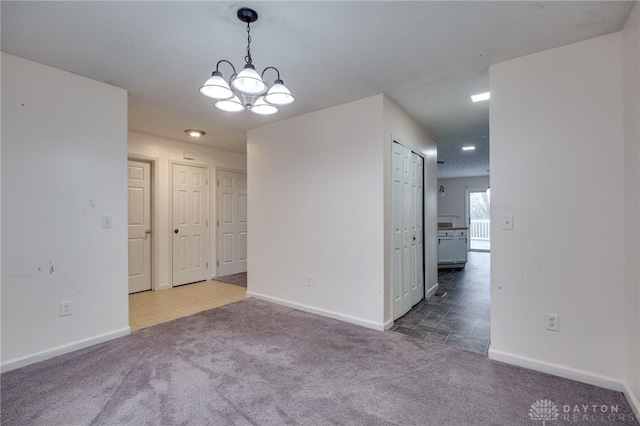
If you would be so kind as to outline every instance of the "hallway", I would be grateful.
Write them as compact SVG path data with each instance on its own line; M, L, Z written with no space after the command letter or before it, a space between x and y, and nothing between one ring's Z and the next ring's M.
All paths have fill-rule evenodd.
M238 301L246 298L246 275L244 285L227 283L215 280L211 280L175 287L158 291L146 291L129 295L129 324L132 331L191 315L202 311L211 309Z
M440 269L438 274L439 288L438 292L447 292L443 297L433 296L420 302L404 316L398 319L390 330L424 340L442 344L456 348L487 355L490 338L490 253L469 251L467 267L463 270L451 269Z

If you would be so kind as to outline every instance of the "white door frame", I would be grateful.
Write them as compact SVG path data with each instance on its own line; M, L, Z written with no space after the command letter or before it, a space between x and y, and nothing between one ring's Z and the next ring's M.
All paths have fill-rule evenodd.
M216 182L212 203L211 223L217 223L218 218L217 214L218 210L218 192L217 177L219 171L238 173L248 175L247 170L238 169L223 167L214 167L213 170L214 181ZM217 264L219 255L218 250L218 228L216 225L213 235L213 244L211 244L211 260L215 267L215 274L211 274L213 279L218 277L218 268Z
M168 210L168 228L166 231L169 236L168 264L169 266L169 288L174 288L173 277L173 218L173 166L178 165L205 168L209 186L212 183L211 172L211 168L208 164L197 163L189 161L169 160L169 167L168 171L169 181L168 195L169 201ZM211 201L210 198L206 204L206 219L209 224L207 234L207 262L211 262L211 236L213 227L211 217ZM209 189L207 196L212 198L211 189L211 185ZM210 266L208 279L211 279L211 268Z
M151 257L151 277L152 291L159 290L159 265L158 261L159 245L157 218L159 217L158 204L158 199L159 189L158 184L159 180L158 173L158 158L134 154L128 154L127 160L150 163L150 181L151 225L152 234Z
M426 297L427 292L426 281L426 252L425 229L425 225L426 213L425 209L426 199L425 195L426 183L425 177L426 175L426 156L414 149L400 138L394 135L392 135L389 154L391 161L390 168L393 168L393 144L396 143L409 150L423 159L422 175L422 212L422 256L423 294L423 298ZM391 285L390 299L391 313L391 320L395 322L394 301L394 283L392 280ZM390 196L390 203L393 203L393 173L390 173L389 180L389 184L391 185ZM391 254L391 279L393 280L395 270L398 266L393 262L393 253ZM391 251L393 251L393 216L391 219L392 225L390 228L390 233Z

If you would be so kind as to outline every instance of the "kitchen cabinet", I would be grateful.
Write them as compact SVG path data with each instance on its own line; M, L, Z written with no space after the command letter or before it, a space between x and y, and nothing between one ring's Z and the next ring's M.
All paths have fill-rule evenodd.
M467 228L451 228L447 229L438 229L438 262L439 268L464 268L467 261L467 252L468 230Z

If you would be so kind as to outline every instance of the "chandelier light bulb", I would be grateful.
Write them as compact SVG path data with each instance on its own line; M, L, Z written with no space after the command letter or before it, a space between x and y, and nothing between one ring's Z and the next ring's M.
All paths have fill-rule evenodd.
M274 114L278 112L278 108L276 106L269 103L265 101L265 97L261 95L255 102L251 108L251 111L257 114L264 115L269 115Z
M234 93L231 89L228 84L223 78L221 72L215 71L212 75L204 84L200 89L200 93L211 98L223 100L224 99L229 99L233 97Z
M294 102L294 98L286 87L281 80L276 80L273 86L269 90L265 96L265 100L269 103L275 105L281 106L290 104Z
M234 96L233 98L224 100L220 100L214 104L215 106L220 109L227 112L239 112L244 111L245 107L238 97Z
M243 93L254 95L262 94L266 90L267 86L255 70L252 65L248 64L245 67L236 77L231 83L234 88Z

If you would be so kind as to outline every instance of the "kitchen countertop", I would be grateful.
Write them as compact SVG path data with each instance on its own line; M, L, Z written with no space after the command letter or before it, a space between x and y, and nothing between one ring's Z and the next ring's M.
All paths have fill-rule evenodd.
M438 231L443 230L467 230L470 228L466 227L438 227Z

